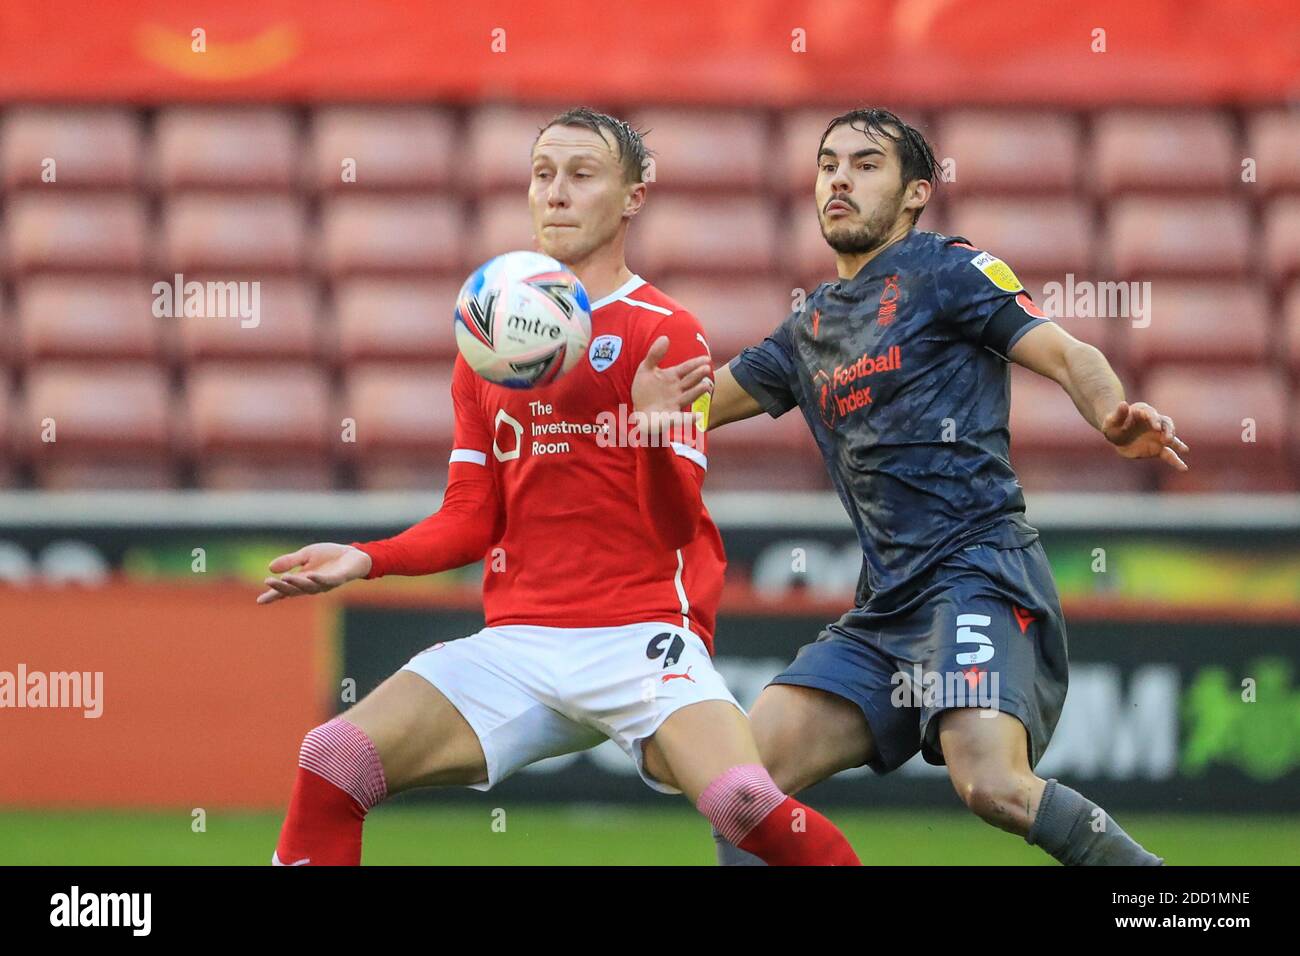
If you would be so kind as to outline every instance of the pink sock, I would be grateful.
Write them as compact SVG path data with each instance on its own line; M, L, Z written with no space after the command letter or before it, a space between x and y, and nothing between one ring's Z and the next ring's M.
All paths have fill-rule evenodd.
M830 821L816 811L782 792L760 764L747 764L731 768L709 784L699 798L697 807L727 840L771 865L860 865L860 861L843 835Z

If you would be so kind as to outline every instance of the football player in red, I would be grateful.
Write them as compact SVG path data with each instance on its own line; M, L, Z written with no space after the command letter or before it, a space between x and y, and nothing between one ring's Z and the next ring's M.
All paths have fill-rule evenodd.
M581 107L556 116L540 132L533 147L529 202L538 250L571 267L592 297L592 338L586 358L546 389L515 390L488 383L458 358L453 377L455 436L446 491L439 511L391 539L354 544L316 543L274 559L260 603L320 593L358 579L435 573L484 560L484 630L424 650L346 713L305 734L292 796L273 863L359 864L365 812L390 794L415 787L456 784L485 791L529 763L614 740L635 762L646 784L665 793L684 793L727 839L772 864L856 865L858 860L842 834L824 817L779 790L763 767L745 715L712 665L712 634L725 563L721 539L701 500L708 448L694 411L705 418L712 384L708 342L696 317L627 268L623 252L628 228L645 203L647 152L640 135L624 121Z

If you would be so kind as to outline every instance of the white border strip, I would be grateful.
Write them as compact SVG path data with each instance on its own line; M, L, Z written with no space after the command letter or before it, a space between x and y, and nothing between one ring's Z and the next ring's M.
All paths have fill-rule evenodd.
M430 514L441 502L441 490L428 492L131 492L0 492L0 534L7 526L77 528L226 527L250 530L319 527L324 532L343 526L370 525L404 527ZM1300 530L1300 495L1247 494L1213 495L1029 494L1027 518L1037 527L1046 529L1177 530ZM848 518L834 493L773 493L707 492L704 500L715 521L723 528L792 527L834 531L850 530Z

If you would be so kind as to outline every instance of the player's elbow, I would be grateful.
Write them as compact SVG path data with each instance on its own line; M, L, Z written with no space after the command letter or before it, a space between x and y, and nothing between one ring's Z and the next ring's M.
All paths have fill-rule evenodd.
M1067 389L1071 383L1090 376L1099 368L1109 368L1109 364L1103 353L1093 345L1073 339L1061 351L1050 376Z

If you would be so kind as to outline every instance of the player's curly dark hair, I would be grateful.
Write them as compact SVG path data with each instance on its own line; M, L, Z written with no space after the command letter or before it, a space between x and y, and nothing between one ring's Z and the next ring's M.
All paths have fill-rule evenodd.
M918 130L887 109L879 108L860 108L838 115L828 123L819 143L819 153L831 131L839 125L845 124L873 138L886 139L894 143L900 160L902 185L917 180L925 180L935 187L939 178L940 168L929 143ZM914 222L919 218L923 208L915 211Z
M625 121L586 106L572 108L557 115L544 124L538 131L538 138L548 129L554 126L575 126L588 129L603 137L607 130L616 145L627 183L639 183L643 181L652 152L643 141L644 132L637 130Z

